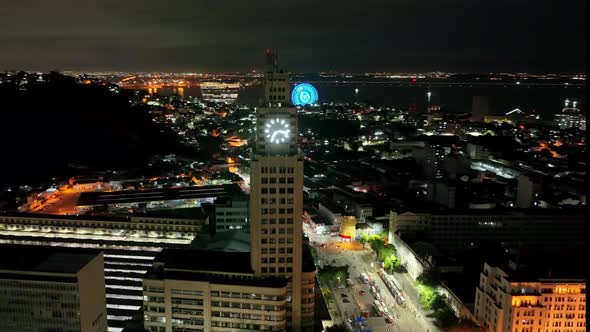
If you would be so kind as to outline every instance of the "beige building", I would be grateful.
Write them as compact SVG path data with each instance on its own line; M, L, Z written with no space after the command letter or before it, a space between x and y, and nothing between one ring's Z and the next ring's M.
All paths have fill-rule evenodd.
M265 105L270 106L280 106L278 105L287 106L290 102L290 83L288 71L283 70L278 67L278 56L277 52L266 49L265 76Z
M475 305L475 316L488 332L586 332L586 288L585 279L534 278L529 275L522 275L517 271L510 271L510 267L504 269L484 263L484 269L480 276L480 283L476 290ZM514 263L511 268L515 268Z
M107 319L103 259L102 252L97 250L77 249L14 245L1 245L0 250L0 319L2 323L0 330L28 332L38 331L97 332L107 331Z
M287 307L289 327L294 331L311 328L313 324L314 300L314 272L303 273L302 260L303 171L303 155L299 150L297 144L297 114L294 108L280 107L280 101L289 101L289 85L288 76L276 66L276 55L267 53L266 96L278 95L265 101L272 107L258 108L256 115L256 140L251 165L250 200L251 246L251 263L255 274L262 276L279 276L289 280L287 292ZM286 77L286 89L270 90L271 82L279 82Z
M250 227L250 253L201 251L188 251L174 259L173 250L164 250L154 264L154 271L144 282L144 327L150 331L311 331L313 327L314 303L315 267L309 251L302 247L303 189L303 156L297 145L297 115L295 109L286 107L289 99L289 86L288 73L278 70L275 54L267 51L266 94L265 107L256 110L256 139L251 164L249 217ZM188 311L178 311L175 307Z
M249 260L249 252L221 252L198 250L165 249L154 261L154 268L144 281L144 326L147 331L181 331L185 332L202 331L285 331L286 325L287 281L282 278L253 276Z

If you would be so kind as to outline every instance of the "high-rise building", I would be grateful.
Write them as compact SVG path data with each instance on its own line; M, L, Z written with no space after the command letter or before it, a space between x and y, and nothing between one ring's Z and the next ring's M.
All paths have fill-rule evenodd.
M0 250L0 319L2 323L1 331L24 331L107 332L107 314L103 256L101 251L88 249L71 249L48 247L13 245L1 245Z
M485 116L489 115L491 111L490 100L490 96L473 96L472 103L472 112L471 120L475 121L480 122L484 121Z
M267 51L266 96L265 107L259 108L256 115L256 139L251 165L249 217L250 241L250 253L183 250L165 250L156 257L152 271L144 281L144 327L150 331L241 331L309 331L313 330L315 269L309 250L303 247L302 221L303 217L303 156L297 148L297 120L295 108L288 107L289 87L288 75L277 67L275 54ZM268 89L277 82L286 89Z
M502 268L490 265L486 263L480 277L479 287L476 288L475 305L475 316L487 331L492 332L559 332L563 331L576 332L586 332L586 284L585 279L567 278L560 278L536 275L528 271L524 273L519 271L516 262L511 262L508 267Z
M577 128L582 130L586 130L586 118L584 114L580 110L577 106L577 102L574 101L571 108L569 104L569 100L566 100L565 105L561 112L562 113L555 114L554 119L555 124L561 129Z
M313 326L314 294L314 272L303 273L302 266L303 167L303 156L297 145L297 116L295 108L286 106L289 99L289 81L288 74L277 67L276 54L267 51L267 70L265 74L266 94L265 107L259 108L256 114L256 137L251 166L250 218L251 228L251 257L252 267L256 275L285 277L289 282L287 300L290 327L294 332Z
M278 106L279 104L282 106L287 106L290 101L290 81L288 72L278 67L278 55L276 51L273 52L269 49L266 50L265 75L265 101L264 99L265 106L271 105Z
M15 245L36 245L44 247L75 248L92 248L104 251L104 284L103 288L106 293L107 321L109 332L120 332L132 322L133 317L137 315L142 305L142 281L156 254L164 248L188 245L207 223L207 218L200 220L196 218L186 219L144 216L117 217L25 214L0 214L0 230L3 234L3 239Z
M424 162L424 169L425 175L427 179L439 179L444 176L444 172L443 161L446 155L450 154L450 148L434 142L430 142L425 145L424 152L425 159Z
M528 208L537 207L539 200L539 195L542 191L542 185L540 176L528 175L519 175L518 180L516 198L516 208Z
M428 200L434 201L446 207L451 209L455 208L456 194L456 189L457 189L455 185L446 181L438 180L436 181L432 181L428 183L427 192L427 196Z

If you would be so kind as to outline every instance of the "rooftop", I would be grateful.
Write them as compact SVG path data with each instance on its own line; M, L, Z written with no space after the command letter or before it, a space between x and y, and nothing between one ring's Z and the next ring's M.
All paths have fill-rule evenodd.
M554 208L540 209L532 209L506 208L502 207L491 209L438 209L420 208L404 207L406 208L397 209L397 214L407 213L441 215L519 215L528 216L551 215L558 216L562 215L573 216L585 216L585 208L572 208L572 207L565 209Z
M166 270L188 270L199 271L218 272L239 273L248 274L253 273L250 262L250 252L229 252L208 250L196 249L164 249L154 258L154 264L163 263Z
M100 250L78 248L74 249L45 246L7 245L0 245L0 279L36 280L73 283L77 281L76 274L98 255L102 253Z
M222 283L248 286L271 287L275 288L286 287L287 283L286 279L274 277L254 277L250 264L250 252L226 252L195 249L165 249L156 256L154 263L154 268L148 273L148 279L171 279L182 280L203 281L215 283ZM243 274L241 275L230 275L229 273Z
M197 235L191 244L192 248L230 252L249 252L250 248L250 234L243 230L239 229L230 231L218 232L212 236L208 234Z
M580 262L587 261L587 255L583 254L572 255L542 254L536 254L530 253L529 255L513 256L510 261L498 266L508 275L506 279L511 282L530 282L539 281L542 279L546 282L564 280L578 280L581 282L585 282L588 270L586 264L580 264Z
M170 188L143 190L131 190L108 192L87 192L81 193L77 205L82 206L118 204L147 202L158 201L186 199L194 199L227 196L242 192L240 188L237 184L227 184L223 185L204 186L196 187Z

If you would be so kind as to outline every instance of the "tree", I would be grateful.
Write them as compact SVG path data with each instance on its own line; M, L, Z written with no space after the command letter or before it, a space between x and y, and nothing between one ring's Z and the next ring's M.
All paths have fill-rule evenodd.
M438 286L440 283L440 276L439 272L431 269L430 270L424 271L417 279L417 281L421 284L433 287Z
M318 271L318 278L326 285L333 285L337 283L344 284L349 277L348 265L340 266L326 265Z
M348 332L348 329L342 324L338 324L330 326L326 330L326 332Z
M421 284L419 286L418 284L419 296L419 301L423 308L428 310L432 309L432 305L437 296L436 290L432 287L427 285Z
M448 305L445 300L444 297L439 294L437 294L431 305L431 309L435 311L441 310L448 306Z
M401 263L400 259L396 256L394 255L390 255L384 259L384 268L390 272L392 272L396 270L400 267Z
M453 325L457 323L458 319L454 311L445 302L445 306L441 309L436 311L435 310L434 317L437 323L440 327L448 327Z
M365 245L368 241L369 243L369 237L366 233L362 233L364 234L361 234L359 241L363 244L363 249L365 249Z
M368 242L369 242L371 247L375 253L379 256L380 251L384 248L385 245L384 242L379 236L375 235L371 235L369 238Z
M396 252L396 250L394 246L390 244L386 245L384 245L381 249L378 254L378 258L383 261L387 258L391 256L395 256Z

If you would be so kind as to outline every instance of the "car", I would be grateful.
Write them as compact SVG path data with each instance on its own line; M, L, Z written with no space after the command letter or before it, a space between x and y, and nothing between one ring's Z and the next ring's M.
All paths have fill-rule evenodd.
M363 290L360 290L359 293L359 295L364 295L367 293Z
M385 322L388 324L392 324L393 322L393 317L390 315L389 315L385 317Z
M343 298L343 303L348 303L351 301L347 298Z

